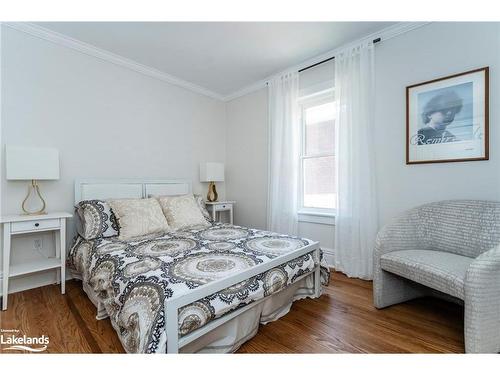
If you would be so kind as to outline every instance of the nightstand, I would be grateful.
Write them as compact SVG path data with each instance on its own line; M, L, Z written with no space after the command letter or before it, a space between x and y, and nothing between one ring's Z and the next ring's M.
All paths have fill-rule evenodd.
M9 278L52 269L58 269L58 276L61 286L61 294L65 293L66 232L66 219L72 217L71 214L63 212L56 212L43 215L15 215L2 217L0 221L3 225L3 285L2 292L3 300L2 309L7 310L8 290ZM55 257L10 266L11 240L12 236L32 233L45 232L53 230L55 239Z
M229 220L230 224L233 224L233 207L236 202L234 201L219 201L217 202L205 202L207 210L211 215L213 220L217 222L217 213L225 211L229 211Z

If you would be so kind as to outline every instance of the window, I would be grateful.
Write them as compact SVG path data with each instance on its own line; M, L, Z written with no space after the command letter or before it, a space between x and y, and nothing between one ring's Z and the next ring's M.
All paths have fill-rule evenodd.
M335 159L335 118L336 110L332 92L301 101L301 122L302 126L300 172L300 213L333 214L336 206L336 182Z

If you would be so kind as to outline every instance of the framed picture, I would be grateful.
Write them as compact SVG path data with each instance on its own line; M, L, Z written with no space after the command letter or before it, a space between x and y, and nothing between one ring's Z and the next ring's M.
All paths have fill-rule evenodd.
M406 132L407 136L406 153L406 164L412 164L485 160L489 158L488 122L489 104L489 68L486 67L462 73L409 86L406 89Z

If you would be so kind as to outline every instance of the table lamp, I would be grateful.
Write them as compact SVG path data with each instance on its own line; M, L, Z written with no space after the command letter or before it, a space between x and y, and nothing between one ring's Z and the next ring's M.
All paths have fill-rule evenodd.
M31 180L26 198L22 202L22 210L24 214L31 215L38 215L45 214L46 203L40 192L38 180L59 180L59 153L57 149L49 148L41 148L12 146L6 145L6 180ZM39 201L40 207L30 211L25 205L32 196Z
M200 182L209 182L207 198L208 202L214 202L218 200L218 195L216 189L215 182L220 182L224 181L224 163L208 162L200 163Z

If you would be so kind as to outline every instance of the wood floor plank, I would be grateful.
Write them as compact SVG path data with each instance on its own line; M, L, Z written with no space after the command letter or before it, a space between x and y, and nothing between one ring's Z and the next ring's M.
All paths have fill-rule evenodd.
M88 298L83 290L79 281L75 281L68 285L67 290L67 298L75 307L83 323L102 353L123 353L125 352L117 335L110 323L109 319L99 320L96 319L96 308Z
M256 336L241 346L237 353L457 353L464 352L463 331L463 308L452 303L432 298L423 298L380 310L372 306L372 282L355 279L350 279L339 273L332 273L330 284L321 298L314 300L308 299L296 301L288 314L276 321L260 327ZM124 353L120 341L109 320L95 320L96 309L81 288L81 282L75 280L67 282L66 295L60 295L59 286L54 285L13 294L9 296L9 309L0 313L0 329L17 329L27 335L48 335L50 339L48 353Z

